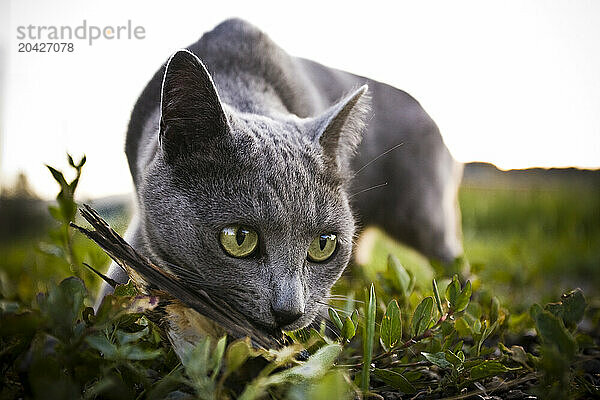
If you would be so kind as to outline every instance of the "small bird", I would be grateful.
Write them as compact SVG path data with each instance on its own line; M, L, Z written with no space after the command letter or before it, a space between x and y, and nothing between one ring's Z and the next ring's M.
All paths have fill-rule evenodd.
M180 358L194 346L200 338L206 336L219 337L226 333L235 338L249 337L255 346L267 349L280 347L283 342L283 334L281 330L267 332L255 326L242 314L228 305L226 301L214 295L210 295L200 288L187 285L186 278L191 272L183 267L171 264L161 268L142 256L134 249L102 219L98 213L87 204L79 211L83 217L96 230L89 230L72 223L71 225L96 243L120 266L125 270L136 287L143 293L160 298L160 309L163 314L162 320L167 326L167 334L176 352ZM90 267L97 274L111 286L115 286L116 282Z

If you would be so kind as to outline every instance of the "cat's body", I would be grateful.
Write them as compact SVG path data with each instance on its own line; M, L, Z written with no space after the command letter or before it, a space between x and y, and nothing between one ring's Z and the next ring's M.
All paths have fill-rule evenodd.
M288 55L259 30L242 20L227 20L187 49L203 62L204 66L189 53L179 52L155 74L135 105L127 135L126 152L136 188L137 216L126 236L133 246L159 264L161 260L190 266L199 284L219 298L252 313L252 321L268 330L279 326L290 330L310 323L322 307L322 301L349 261L355 232L353 210L362 225L375 224L434 259L450 261L461 253L456 195L462 167L451 158L433 121L411 96L390 86ZM232 224L256 229L259 245L251 257L234 258L219 245L219 231ZM305 254L314 237L335 233L336 250L326 261L314 262ZM378 156L400 144L403 144L371 164L353 177L353 173ZM120 281L127 279L114 265L108 274ZM383 183L388 185L351 197L353 193ZM368 84L368 94L372 99L372 111L368 113L368 101L363 84ZM361 146L357 145L365 122L367 126ZM358 146L358 155L350 156Z

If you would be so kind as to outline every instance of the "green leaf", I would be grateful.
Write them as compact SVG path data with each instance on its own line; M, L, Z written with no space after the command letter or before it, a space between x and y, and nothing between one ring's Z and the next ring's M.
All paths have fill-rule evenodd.
M581 289L574 289L576 290L563 294L561 298L564 310L563 319L566 325L575 325L579 323L583 318L587 304L585 298Z
M412 370L406 370L402 371L402 374L408 381L413 382L420 380L423 376L424 374L420 371Z
M392 300L388 305L385 314L382 319L380 329L380 337L384 348L389 351L395 347L402 338L402 322L400 310L396 300Z
M48 210L51 215L56 221L63 222L64 220L64 216L63 216L60 208L55 206L51 206L48 206Z
M251 346L249 342L249 337L244 339L240 339L230 344L227 349L225 357L226 362L226 366L228 373L234 372L239 368L245 363L247 359L251 357L253 352Z
M103 357L109 359L117 359L117 350L116 346L109 341L103 333L98 333L100 334L87 336L85 340L88 345L102 353Z
M59 285L60 294L63 296L62 300L68 300L68 303L61 303L54 305L62 308L61 312L66 312L71 320L75 320L83 309L83 300L88 295L83 281L76 277L70 277L63 280Z
M538 304L534 304L530 307L529 312L529 313L532 319L535 321L539 313L543 312L543 309Z
M472 293L472 287L471 283L468 279L465 286L459 295L457 296L455 305L454 306L454 312L460 312L466 309L469 304Z
M452 367L452 364L446 360L445 352L429 353L425 352L421 352L422 355L429 361L433 364L441 368L447 369Z
M139 293L132 280L131 279L125 284L120 284L115 287L114 291L114 295L117 296L135 296L139 294Z
M51 288L47 296L42 296L38 299L41 310L47 317L55 335L67 342L73 338L75 324L84 309L84 299L87 295L87 291L82 280L73 276L65 279L56 287Z
M54 168L48 165L46 165L50 172L54 178L59 184L62 190L63 190L69 186L62 172L57 170Z
M528 366L529 360L527 353L522 346L514 345L508 350L508 351L510 355L511 359L525 366Z
M470 372L470 376L472 380L479 380L498 375L505 372L510 370L505 366L499 362L495 361L485 361L471 368Z
M212 344L212 341L209 335L200 339L191 352L185 354L182 360L182 364L184 365L186 373L190 378L193 381L197 384L202 384L210 370L209 362Z
M143 360L150 360L155 358L161 355L162 351L159 349L147 349L142 347L138 345L126 345L118 348L118 358L130 360L134 360L138 361Z
M146 335L148 334L148 329L147 327L142 330L137 332L131 333L120 330L117 330L116 334L118 343L121 345L123 345L138 341L140 339Z
M460 336L461 337L467 337L473 335L473 332L471 328L465 320L464 318L460 317L455 319L454 325L456 330Z
M359 319L359 315L358 310L354 310L351 316L351 318L354 324L356 330L358 329Z
M365 323L363 326L363 367L361 377L361 388L364 394L369 391L370 375L370 365L372 360L376 312L376 298L374 286L372 283L368 295L365 290L365 300L366 308Z
M82 168L86 161L86 157L84 154L77 165L75 163L71 155L69 154L67 154L67 159L70 166L78 170L79 170Z
M323 376L326 372L330 370L342 350L342 346L336 342L322 347L305 362L302 364L272 375L268 377L267 381L265 382L267 386L275 384L286 383L298 383L317 379Z
M396 289L402 296L406 296L410 295L411 287L411 274L404 268L400 262L394 255L390 254L388 257L388 272L392 280L392 284Z
M311 354L329 342L325 340L325 335L321 331L317 331L314 327L309 330L309 338L305 343L304 341L304 346ZM321 323L321 328L323 325Z
M458 342L453 346L452 351L456 354L460 353L464 343L462 340Z
M350 316L355 309L356 302L355 299L355 295L354 291L352 291L345 296L346 297L343 308L344 314L344 315L349 316Z
M223 358L225 351L227 340L227 336L225 335L218 341L212 354L210 366L213 372L212 371L211 379L214 380L221 368Z
M594 338L586 334L580 333L578 333L575 338L577 343L580 350L589 349L595 348L596 347Z
M339 330L341 331L343 327L343 324L336 310L330 307L328 310L329 315L331 320L338 329Z
M293 331L285 331L284 333L288 336L295 342L302 343L306 343L310 338L310 333L309 329L305 328L303 328Z
M484 329L477 343L477 346L476 355L479 356L481 351L481 348L484 342L495 330L498 326L498 321L494 322L491 326L488 326L488 320L484 321Z
M385 383L399 390L404 393L408 394L412 394L416 392L416 390L409 380L408 380L401 374L395 371L375 368L374 371L375 376Z
M325 375L332 367L335 361L342 351L342 346L336 342L322 347L305 362L299 365L271 375L261 377L262 373L254 381L247 385L242 393L238 398L240 400L250 400L263 398L265 391L271 386L286 383L293 383L297 384L307 382L312 384ZM267 365L266 370L272 368Z
M463 364L465 359L464 356L464 352L460 351L456 353L450 350L446 350L445 355L445 359L455 367L457 368Z
M433 301L432 297L425 297L421 302L416 308L412 318L411 327L411 331L413 336L418 336L424 333L429 326L432 318L433 310Z
M437 283L435 279L432 279L432 283L434 298L438 311L443 316L443 312L442 305L438 289Z
M352 339L355 335L356 331L356 327L354 323L350 317L346 317L341 332L343 337L347 340L348 340Z
M500 313L500 306L499 299L495 296L491 298L490 317L490 322L494 323L498 320Z
M442 331L446 329L449 331L442 344L441 342L441 347L435 346L431 348L430 352L437 352L444 351L451 348L453 343L455 343L455 340L459 337L458 333L456 329L452 329L452 322L446 320L442 325ZM444 327L448 327L446 328L444 329Z
M123 314L122 310L126 309L128 304L132 299L129 297L118 297L111 294L107 294L103 299L95 314L95 322L96 326L101 326L110 324L115 318Z
M458 296L460 293L460 285L458 281L458 276L456 275L455 274L452 280L448 285L446 289L445 296L448 303L449 308L454 309Z
M71 195L63 196L56 198L61 211L63 218L62 222L66 223L73 220L76 213L77 205L72 199Z
M152 310L159 305L158 298L154 296L145 296L139 295L134 297L128 296L117 296L110 294L104 297L97 311L94 320L95 327L107 326L119 318L131 318L138 319L141 313Z
M577 350L577 343L573 337L564 326L563 321L548 311L541 311L536 313L534 318L536 325L536 329L544 344L546 344L555 346L561 354L570 359L574 356Z
M548 311L557 317L562 319L564 316L564 308L562 303L561 302L557 302L555 303L549 303L545 305L544 309Z

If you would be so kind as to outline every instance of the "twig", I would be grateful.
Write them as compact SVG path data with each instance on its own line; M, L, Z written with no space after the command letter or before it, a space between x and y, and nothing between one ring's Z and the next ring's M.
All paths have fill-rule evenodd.
M428 366L433 364L429 361L427 360L423 360L421 361L410 363L399 363L398 361L394 361L390 363L390 366L392 366L400 368L405 368L423 366Z
M415 396L414 396L409 400L416 400L420 395L430 393L430 391L428 390L423 390L415 394Z
M478 390L459 395L448 397L443 398L439 400L457 400L466 399L475 396L483 394L494 391L502 387L508 388L519 385L528 381L539 378L539 374L533 373L521 378L520 378L507 382L503 382L495 387L484 390Z

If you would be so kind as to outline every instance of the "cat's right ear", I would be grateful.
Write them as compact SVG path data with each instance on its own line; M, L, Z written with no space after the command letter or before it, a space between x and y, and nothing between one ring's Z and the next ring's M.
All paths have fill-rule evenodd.
M356 150L362 138L362 133L366 126L367 115L370 111L370 99L367 93L369 87L365 84L339 101L315 119L316 123L315 138L321 146L325 164L331 169L339 172L341 176L348 175L350 159Z
M227 119L215 86L209 73L199 58L188 50L180 50L171 56L166 65L162 85L160 112L160 126L159 141L167 159L171 160L184 155L192 153L203 147L208 139L225 134L228 130Z

